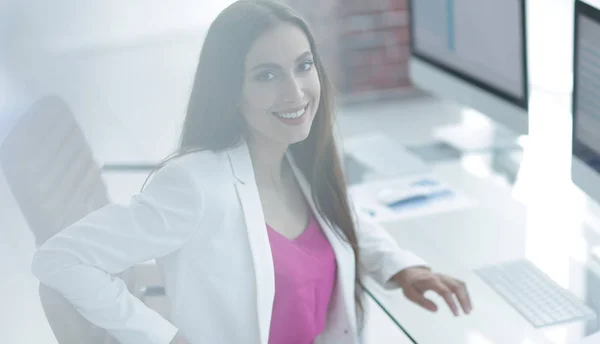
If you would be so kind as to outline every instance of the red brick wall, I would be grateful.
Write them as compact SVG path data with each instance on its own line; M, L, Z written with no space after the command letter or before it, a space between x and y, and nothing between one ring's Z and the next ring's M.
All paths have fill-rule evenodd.
M407 0L282 0L291 5L305 17L312 26L327 68L330 70L338 90L344 95L355 96L366 94L374 95L393 92L400 94L412 90L408 75L408 60L410 55Z

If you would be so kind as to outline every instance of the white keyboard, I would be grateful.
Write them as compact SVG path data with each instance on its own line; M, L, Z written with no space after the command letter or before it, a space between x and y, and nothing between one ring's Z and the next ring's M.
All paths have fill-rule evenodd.
M587 306L572 293L559 285L528 260L517 260L483 268L475 271L476 273L536 328L544 327L581 320L591 319L597 316L595 312Z

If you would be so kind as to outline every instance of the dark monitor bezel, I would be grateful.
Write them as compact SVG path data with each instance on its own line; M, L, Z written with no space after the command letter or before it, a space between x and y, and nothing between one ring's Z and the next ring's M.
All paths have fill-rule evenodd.
M600 26L600 10L595 7L580 0L576 0L574 8L573 51L573 58L572 73L573 77L572 84L572 100L571 104L572 126L572 155L573 155L600 174L600 155L584 143L578 140L576 135L577 111L578 77L578 73L579 43L578 39L579 35L579 27L580 19L582 16L597 22Z

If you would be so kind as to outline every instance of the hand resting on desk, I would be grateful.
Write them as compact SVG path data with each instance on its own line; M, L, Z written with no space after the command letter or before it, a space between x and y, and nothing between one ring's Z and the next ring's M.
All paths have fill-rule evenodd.
M436 312L438 308L432 301L424 296L427 291L431 290L443 297L455 316L459 316L459 311L455 301L456 296L465 314L469 314L472 310L472 304L465 283L452 277L432 272L428 267L411 267L403 270L393 277L394 281L402 288L405 296L411 301L432 312Z

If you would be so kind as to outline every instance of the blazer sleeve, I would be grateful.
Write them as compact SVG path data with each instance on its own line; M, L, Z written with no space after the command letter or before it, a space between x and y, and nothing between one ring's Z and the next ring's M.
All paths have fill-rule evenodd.
M92 213L66 228L45 242L34 255L31 271L42 283L57 291L73 304L80 313L92 323L107 330L123 344L168 344L174 337L178 329L130 293L122 280L111 276L121 272L136 264L167 255L181 248L196 231L203 212L203 194L189 171L176 161L172 161L157 172L141 193L133 197L129 205L110 204Z
M420 266L428 266L425 261L411 252L400 248L392 237L383 227L376 223L361 217L357 216L356 227L360 258L360 265L364 272L385 288L390 289L399 286L390 280L396 274L406 268Z

